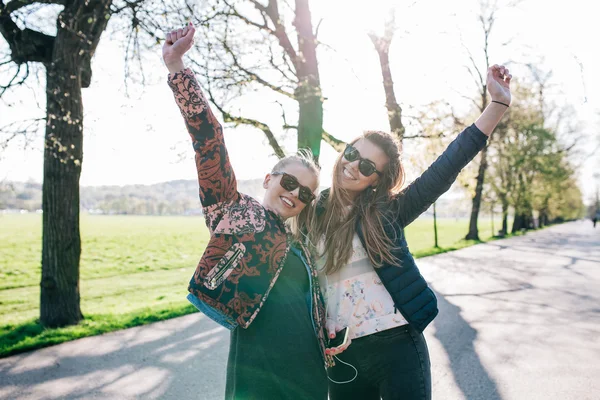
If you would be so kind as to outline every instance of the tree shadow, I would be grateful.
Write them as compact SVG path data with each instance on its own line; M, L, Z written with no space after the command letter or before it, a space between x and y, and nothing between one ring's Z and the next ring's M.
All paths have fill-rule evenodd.
M477 339L477 330L471 327L469 323L461 316L461 308L451 303L440 293L436 292L439 310L439 314L434 321L435 331L434 335L444 347L450 362L450 367L456 383L466 399L473 400L502 400L495 381L488 373L475 348L475 343Z
M197 313L167 321L99 336L86 338L0 360L0 398L67 398L71 399L88 398L110 398L177 399L188 398L221 399L224 392L229 332L201 314Z

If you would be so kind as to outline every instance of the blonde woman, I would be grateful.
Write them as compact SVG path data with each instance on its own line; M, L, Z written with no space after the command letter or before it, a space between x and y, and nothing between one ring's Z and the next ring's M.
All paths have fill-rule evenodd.
M325 367L331 364L331 357L325 355L325 315L316 272L304 247L299 244L293 245L293 238L286 223L310 209L319 181L319 170L309 158L298 155L287 157L278 162L264 180L265 195L262 204L250 197L238 192L234 171L230 163L220 123L216 119L191 70L185 68L182 57L192 46L195 28L190 24L184 28L168 33L163 49L163 58L169 71L168 80L192 140L200 189L200 198L211 237L189 285L188 299L203 313L231 331L230 350L227 370L226 399L327 399L327 380ZM202 371L198 371L198 379L202 379Z

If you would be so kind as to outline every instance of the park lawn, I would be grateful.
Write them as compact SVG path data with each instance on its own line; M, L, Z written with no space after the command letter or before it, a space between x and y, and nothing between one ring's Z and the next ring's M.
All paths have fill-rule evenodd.
M86 320L76 326L58 329L44 329L36 321L39 315L39 286L41 270L41 214L23 214L19 215L0 215L0 357L84 337L113 331L188 314L196 311L186 300L188 282L208 240L208 233L202 217L115 216L81 215L82 256L80 269L81 308ZM467 231L468 221L464 219L438 219L438 234L440 249L433 248L433 219L421 217L405 230L410 248L416 258L464 247L475 243L462 240ZM485 240L491 236L491 223L488 218L480 223L480 236ZM500 220L494 222L496 231L500 226Z

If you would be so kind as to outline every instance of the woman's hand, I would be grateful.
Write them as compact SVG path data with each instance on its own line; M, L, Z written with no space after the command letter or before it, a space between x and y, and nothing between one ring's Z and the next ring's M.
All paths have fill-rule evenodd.
M348 339L346 344L337 347L327 348L326 347L325 351L327 355L336 355L341 353L346 350L351 343L351 339ZM340 329L336 329L336 326L335 322L329 319L326 324L326 331L327 329L329 339L334 339L336 336L336 332L337 332L343 329L343 327L337 327Z
M500 66L496 64L492 66L488 69L486 86L487 84L487 89L491 96L492 100L500 102L505 104L510 105L511 99L510 84L512 77L508 69L501 65Z
M186 52L190 50L194 42L195 28L191 22L184 28L167 33L165 42L162 49L162 53L165 64L171 73L177 72L184 69L183 56Z

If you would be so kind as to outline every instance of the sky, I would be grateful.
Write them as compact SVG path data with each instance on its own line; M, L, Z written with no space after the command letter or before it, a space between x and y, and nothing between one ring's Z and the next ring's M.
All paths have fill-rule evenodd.
M482 36L476 17L478 2L474 0L451 2L439 0L405 1L371 0L368 9L358 7L359 3L339 0L311 1L314 22L322 19L318 38L336 51L323 47L319 54L320 77L325 97L325 129L341 139L350 140L366 129L389 130L378 58L366 32L370 30L378 31L391 4L396 5L399 29L391 46L390 56L396 94L407 116L423 105L436 100L448 101L457 110L466 110L469 102L460 95L473 95L475 88L464 66L470 61L460 41L472 49L475 59L480 61ZM130 85L126 92L122 44L105 36L100 43L93 62L93 79L91 87L83 91L85 112L84 127L84 153L81 186L149 184L178 179L196 179L191 146L180 115L166 82L167 71L160 58L160 47L145 57L146 86ZM568 4L536 0L524 0L514 7L501 9L490 39L492 63L500 64L512 59L511 72L516 79L526 74L524 63L533 62L544 70L553 72L548 95L558 104L571 106L575 111L584 135L578 145L582 150L576 161L581 164L579 180L586 201L596 189L593 176L600 166L600 158L589 153L599 145L600 109L600 79L595 71L600 70L600 53L592 39L600 37L600 30L591 3L584 0L571 0ZM225 137L232 163L239 180L263 177L277 161L263 134L254 128L243 127L238 129L226 128ZM26 149L18 139L0 154L0 181L42 181L42 161L43 131ZM28 85L12 92L7 100L16 100L17 104L10 108L0 100L0 127L12 121L43 115L44 90L33 79ZM281 114L278 104L254 94L240 100L238 107L245 114L268 120ZM322 184L328 185L331 179L330 173L336 154L329 146L322 143ZM409 160L419 149L407 141L404 159ZM282 142L288 151L294 151L295 139L291 133ZM0 76L0 83L7 82L8 76Z

